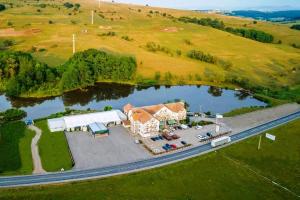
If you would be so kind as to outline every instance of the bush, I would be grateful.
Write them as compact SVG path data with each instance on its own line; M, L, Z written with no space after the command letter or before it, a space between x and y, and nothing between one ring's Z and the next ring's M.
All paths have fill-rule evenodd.
M17 109L9 109L5 111L6 112L0 113L0 114L3 118L4 123L5 122L12 121L16 121L22 119L27 116L27 113L25 111Z
M157 82L158 81L161 79L161 75L160 72L155 72L154 78Z
M209 54L205 54L204 52L195 50L192 50L188 52L187 55L190 58L198 60L209 63L216 64L217 62L217 58Z
M65 7L69 9L74 7L75 6L71 3L67 2L63 4L64 6Z
M0 5L0 12L5 10L6 9L5 5L1 4Z
M300 24L295 24L290 27L291 29L300 30Z
M156 52L158 51L163 52L172 56L173 56L173 55L172 51L168 48L163 46L160 46L160 45L153 42L148 42L146 45L146 49L151 52Z
M117 35L115 34L117 33L113 32L109 31L111 32L103 33L99 34L99 36L111 36L112 37Z
M0 39L0 51L2 49L6 49L14 45L16 43L12 40L8 39L6 40L1 41Z
M111 106L105 106L104 109L104 111L110 111L114 108Z
M129 41L133 41L133 39L126 35L121 37L123 40Z

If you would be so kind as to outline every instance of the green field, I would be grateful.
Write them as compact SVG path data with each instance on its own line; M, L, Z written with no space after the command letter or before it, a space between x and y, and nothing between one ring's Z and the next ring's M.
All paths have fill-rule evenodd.
M12 122L0 125L0 175L7 175L28 174L32 174L33 166L31 154L31 141L35 134L34 132L26 128L24 122L18 121L16 122Z
M231 117L247 113L252 112L266 108L262 106L263 107L257 106L253 106L251 107L246 107L235 109L229 112L223 114L224 117Z
M233 86L226 82L226 77L234 75L249 79L251 83L272 88L290 86L291 90L299 84L300 70L299 66L300 58L300 49L291 47L291 43L300 44L300 31L292 30L286 25L260 21L255 25L252 20L215 14L207 14L189 11L120 4L103 2L99 10L97 1L73 0L68 2L77 2L81 4L79 11L74 11L63 6L61 1L55 0L26 1L26 4L15 0L9 0L5 2L13 2L15 6L0 13L0 39L14 39L16 43L12 50L32 51L33 47L37 50L31 53L41 61L45 62L52 66L62 64L72 56L72 33L76 34L76 51L82 51L90 48L105 49L120 53L133 55L137 58L138 64L137 76L142 79L153 79L155 72L160 72L163 80L165 72L171 72L173 76L172 84L204 84L222 86ZM222 19L227 27L242 28L261 30L271 34L276 38L273 44L267 44L251 40L209 27L180 22L173 19L185 16L201 18L208 17ZM217 65L190 59L185 55L191 50L200 50L232 63L232 67L225 69ZM148 51L145 45L150 41L168 49L171 54L163 51L153 52ZM95 10L94 25L90 23L91 9ZM114 32L116 36L104 36L109 32ZM44 9L38 5L43 3L47 5ZM131 40L125 40L123 36L128 36ZM181 55L177 55L177 50L181 50ZM12 30L5 32L7 28L12 28ZM281 44L276 43L281 40Z
M73 168L72 167L72 163L70 155L68 148L68 144L66 140L65 136L63 132L59 132L51 133L48 128L46 120L44 120L36 122L36 126L42 130L42 135L40 140L38 144L39 146L39 152L40 154L43 167L46 171L60 171L62 167L66 170Z
M218 151L164 167L132 174L113 177L100 180L88 181L48 186L39 186L17 189L0 189L0 199L72 199L123 199L179 199L177 200L203 199L298 199L292 193L300 194L300 184L299 180L300 168L300 151L299 146L300 136L299 132L300 126L300 119L280 127L269 131L268 132L277 136L275 143L262 136L261 150L257 150L259 136L256 136ZM272 183L271 180L290 190L289 192Z

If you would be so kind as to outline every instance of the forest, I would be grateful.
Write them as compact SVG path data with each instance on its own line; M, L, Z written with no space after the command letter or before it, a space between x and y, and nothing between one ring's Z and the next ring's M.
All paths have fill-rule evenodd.
M136 61L134 57L128 56L124 56L94 49L90 49L85 51L76 53L63 65L55 67L50 67L47 65L38 61L34 58L29 53L17 51L4 51L0 52L0 82L4 83L6 94L10 96L22 96L22 94L33 93L39 90L57 90L61 92L79 88L84 88L93 84L98 81L104 80L125 81L131 80L135 74L136 68Z

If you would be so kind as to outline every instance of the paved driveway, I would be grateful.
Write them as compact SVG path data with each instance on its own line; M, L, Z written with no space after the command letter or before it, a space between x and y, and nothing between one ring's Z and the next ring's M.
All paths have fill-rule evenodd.
M66 133L67 138L73 157L75 161L75 165L74 169L89 169L103 167L107 166L120 164L127 163L143 159L150 158L151 154L144 148L140 145L134 143L134 139L129 134L125 128L120 126L110 128L110 136L101 138L96 138L92 137L89 133L82 132L70 133Z

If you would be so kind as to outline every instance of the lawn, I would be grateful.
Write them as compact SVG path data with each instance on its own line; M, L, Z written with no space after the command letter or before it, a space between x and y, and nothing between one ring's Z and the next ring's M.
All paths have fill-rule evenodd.
M276 141L272 142L264 138L264 133L262 138L261 149L257 150L258 139L259 135L223 149L198 157L167 166L147 171L97 180L46 186L39 186L17 189L0 189L0 196L1 199L73 199L99 199L103 200L108 199L175 199L182 200L205 199L288 199L298 199L294 195L272 183L270 180L275 181L295 193L300 194L300 184L299 180L300 168L300 151L299 146L300 136L299 132L300 126L300 120L297 120L281 127L268 131L277 137Z
M66 170L73 168L72 167L72 163L68 147L67 141L63 132L59 132L51 133L48 128L46 120L44 120L36 122L36 126L40 128L42 131L42 135L38 145L39 145L39 152L40 154L43 167L46 171L60 171L62 167Z
M28 174L32 174L33 166L31 152L31 141L35 134L34 132L26 128L24 122L18 121L16 122L12 122L0 125L0 175L7 175Z

